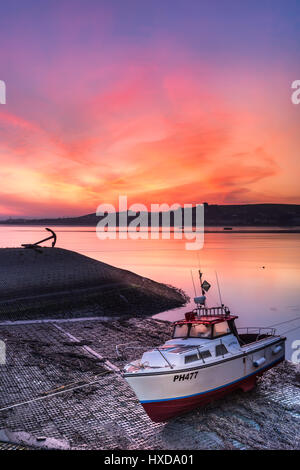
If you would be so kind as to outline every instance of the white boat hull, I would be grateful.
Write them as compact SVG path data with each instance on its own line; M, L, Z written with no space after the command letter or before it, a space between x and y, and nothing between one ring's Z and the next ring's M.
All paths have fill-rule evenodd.
M227 355L212 363L201 363L197 365L189 366L179 370L170 369L166 371L148 371L133 373L126 373L125 378L132 388L149 416L154 421L158 422L165 421L176 415L186 412L194 408L205 404L235 389L250 390L255 386L257 376L284 360L285 343L283 338L278 338L264 342L260 342L260 348L258 345L245 347L243 354Z

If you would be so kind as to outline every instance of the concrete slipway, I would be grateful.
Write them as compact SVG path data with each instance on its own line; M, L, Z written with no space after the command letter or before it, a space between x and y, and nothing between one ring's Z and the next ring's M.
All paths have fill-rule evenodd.
M26 432L30 434L25 441L17 433L10 438L20 444L40 445L43 440L35 441L36 438L48 437L47 445L54 447L64 446L73 449L300 449L299 435L300 399L299 400L300 372L295 365L287 362L266 373L255 391L245 394L237 392L209 406L163 424L152 423L139 404L135 396L118 371L132 355L132 350L126 348L123 359L117 356L115 346L124 343L140 346L139 351L161 344L169 336L170 324L152 319L128 319L104 321L100 319L38 323L34 321L21 324L0 324L0 336L7 343L7 364L0 367L1 381L0 428L15 432Z

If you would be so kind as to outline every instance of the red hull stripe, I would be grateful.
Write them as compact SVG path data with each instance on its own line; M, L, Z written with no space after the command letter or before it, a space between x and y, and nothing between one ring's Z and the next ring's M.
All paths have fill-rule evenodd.
M198 395L191 398L184 398L176 400L142 404L144 409L152 421L157 422L165 422L172 418L190 411L194 409L205 405L216 399L218 399L234 390L235 389L240 388L244 391L249 391L255 387L256 377L252 375L252 377L226 387L204 395Z
M282 356L282 357L261 368L250 374L234 381L216 388L195 394L186 396L182 396L173 398L169 398L156 400L148 400L140 401L141 404L154 403L167 401L180 400L182 399L196 397L196 396L208 394L215 391L229 387L239 382L241 382L252 376L258 375L261 372L266 369L270 368L280 362L284 360L284 356Z

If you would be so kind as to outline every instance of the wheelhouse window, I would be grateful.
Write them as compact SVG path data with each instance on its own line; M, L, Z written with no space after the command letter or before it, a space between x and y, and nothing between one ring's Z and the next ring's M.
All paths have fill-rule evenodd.
M214 332L213 336L214 338L217 337L230 333L230 329L227 321L223 321L225 322L216 323L214 326Z
M211 337L211 333L212 329L211 326L209 326L202 324L192 324L190 330L190 337L202 338L206 338Z
M201 359L210 358L212 356L209 350L204 350L206 351L200 351L199 354Z
M199 358L197 354L193 354L191 355L185 356L185 364L199 360Z
M176 325L174 330L173 337L174 338L187 337L188 335L188 325L186 324L178 324L180 325Z
M199 354L192 354L185 356L185 363L195 362L193 361L199 360L211 357L211 354L209 350L204 350L206 351L199 351Z
M222 356L228 353L228 351L224 344L220 344L216 346L216 356Z

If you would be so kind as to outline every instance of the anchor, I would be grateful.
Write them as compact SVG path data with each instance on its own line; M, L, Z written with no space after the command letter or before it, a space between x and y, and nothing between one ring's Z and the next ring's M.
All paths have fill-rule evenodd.
M29 248L34 249L37 251L41 252L42 251L37 248L40 248L39 244L48 240L53 239L52 243L52 247L54 247L56 243L57 237L54 231L49 228L44 228L48 231L51 232L52 235L33 244L22 244L21 246L25 248Z

